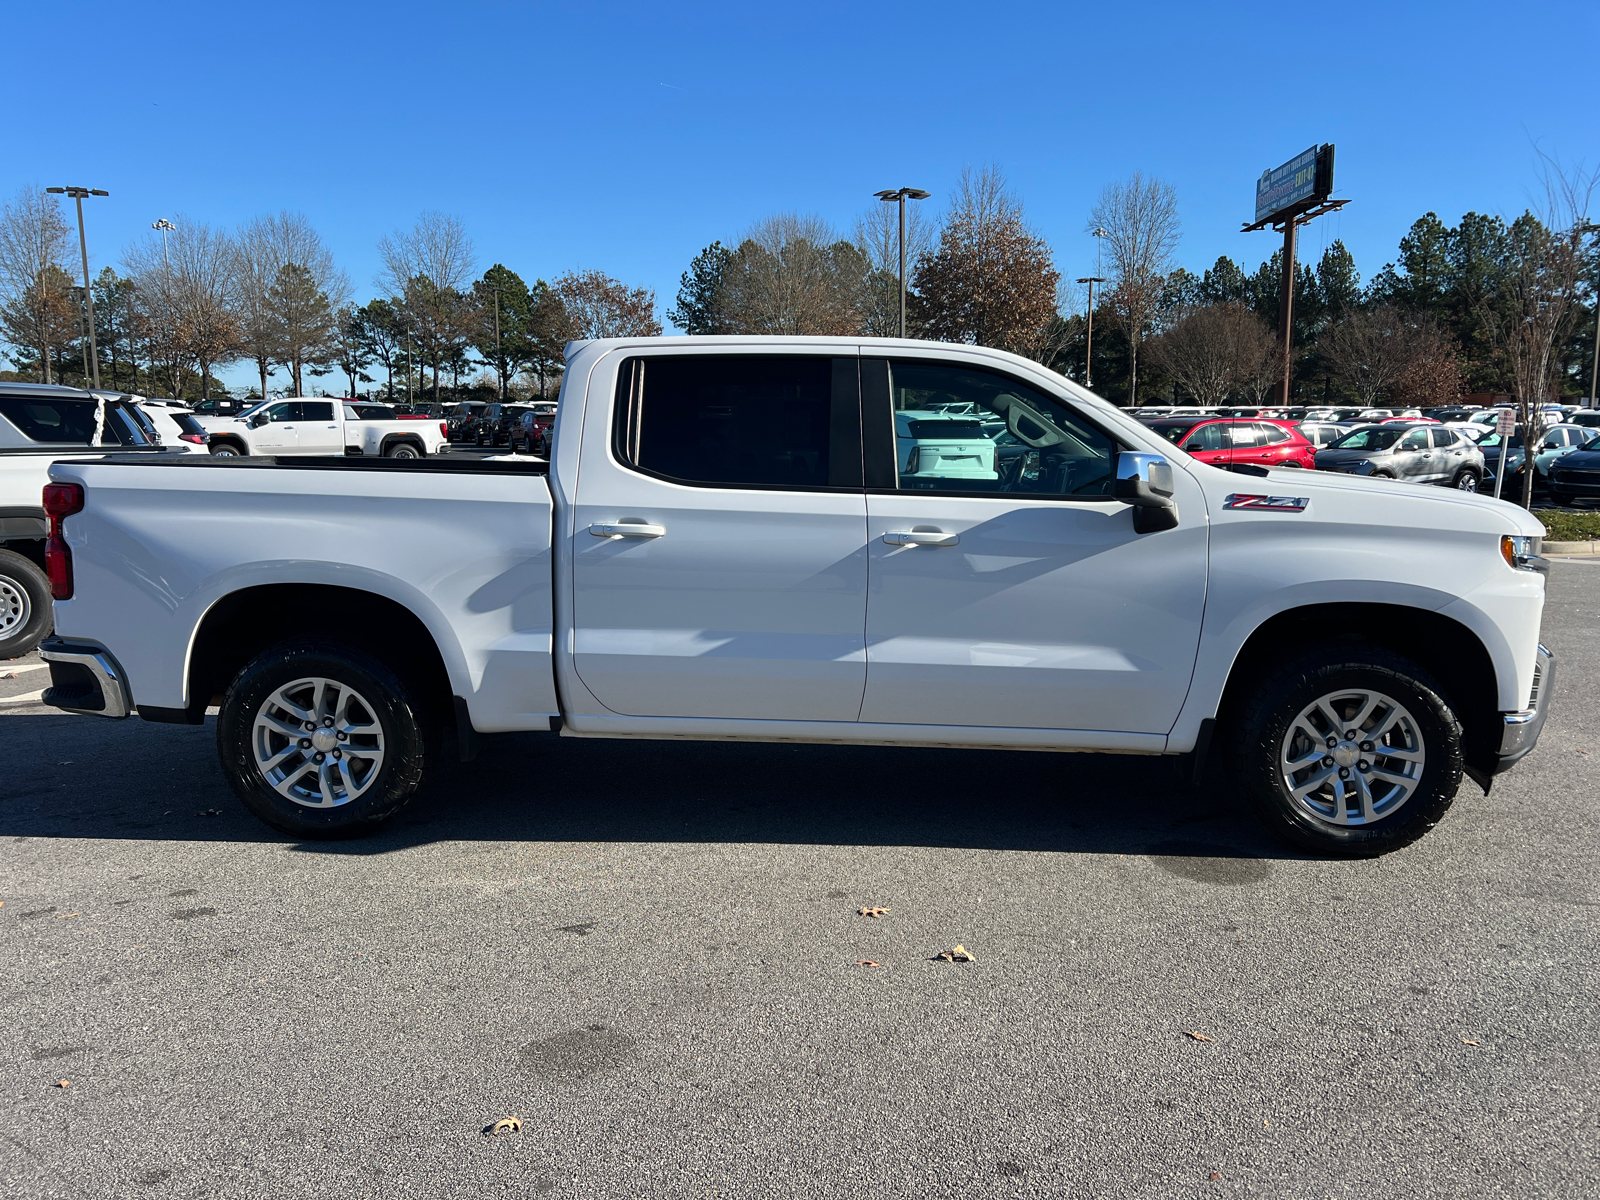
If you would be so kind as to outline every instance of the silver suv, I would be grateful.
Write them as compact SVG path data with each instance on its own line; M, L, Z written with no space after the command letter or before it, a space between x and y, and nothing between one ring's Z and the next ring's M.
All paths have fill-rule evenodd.
M1358 427L1317 452L1315 461L1318 469L1452 487L1474 493L1485 474L1484 452L1455 430L1439 425L1382 424Z

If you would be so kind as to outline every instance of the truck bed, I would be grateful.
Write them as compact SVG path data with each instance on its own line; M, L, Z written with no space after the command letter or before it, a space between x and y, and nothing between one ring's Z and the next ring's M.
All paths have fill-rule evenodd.
M90 502L67 522L77 584L75 598L55 605L57 638L101 636L111 627L130 631L113 646L137 707L192 712L208 698L190 695L188 663L213 606L288 585L299 604L321 587L392 601L416 615L436 644L450 683L480 732L548 728L557 709L552 664L552 504L543 462L322 457L188 458L160 461L142 455L111 455L101 460L58 463L53 478L82 483Z

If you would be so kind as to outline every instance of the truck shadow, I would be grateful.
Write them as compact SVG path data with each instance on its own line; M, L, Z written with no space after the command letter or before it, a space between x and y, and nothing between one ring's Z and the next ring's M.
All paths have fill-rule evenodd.
M1069 853L1135 853L1169 857L1180 874L1190 861L1306 858L1268 833L1224 785L1197 788L1182 777L1177 760L1152 757L920 748L568 739L540 733L489 737L477 762L442 762L423 792L394 823L368 839L339 842L295 842L257 822L236 800L217 767L212 721L203 728L106 721L60 714L15 714L0 721L0 838L30 837L291 843L304 853L364 856L446 841L773 843L934 847Z

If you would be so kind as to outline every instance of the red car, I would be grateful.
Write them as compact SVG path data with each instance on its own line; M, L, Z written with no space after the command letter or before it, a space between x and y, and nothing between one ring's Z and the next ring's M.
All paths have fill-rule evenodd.
M1149 426L1202 462L1220 466L1242 463L1266 467L1314 468L1316 447L1301 434L1293 421L1256 418L1220 418L1186 417L1158 419L1148 422Z

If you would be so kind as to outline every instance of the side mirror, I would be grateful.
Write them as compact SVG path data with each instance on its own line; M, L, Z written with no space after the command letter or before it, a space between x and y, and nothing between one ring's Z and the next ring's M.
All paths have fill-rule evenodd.
M1132 506L1135 532L1142 534L1174 528L1178 523L1178 509L1172 498L1175 491L1171 463L1160 455L1142 452L1120 452L1117 458L1113 493L1116 498Z
M266 413L261 413L250 419L250 428L256 429L260 428L267 424L269 419Z

